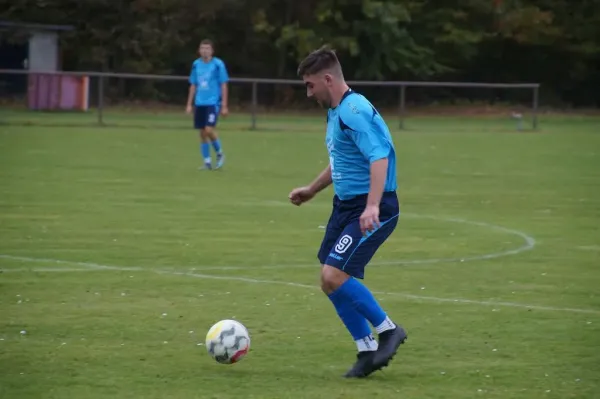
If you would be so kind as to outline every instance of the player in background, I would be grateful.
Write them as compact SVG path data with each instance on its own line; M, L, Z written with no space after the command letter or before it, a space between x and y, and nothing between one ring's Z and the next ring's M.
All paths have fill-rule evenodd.
M225 117L228 113L228 86L229 76L224 62L220 59L213 56L214 50L212 41L206 39L201 42L198 50L200 57L193 62L189 79L189 90L186 109L187 114L194 112L194 127L200 130L201 150L205 169L212 170L212 161L210 149L211 143L216 155L216 168L222 167L225 159L219 138L215 130L217 124L219 113Z
M333 183L334 191L333 208L318 255L321 265L321 287L332 303L338 315L354 339L358 350L357 360L344 377L364 377L386 366L396 353L398 348L407 338L405 330L390 319L369 290L358 280L364 278L364 269L375 253L395 229L399 215L399 204L396 192L396 158L394 146L388 127L374 106L363 96L351 90L345 82L341 66L334 51L323 47L309 54L299 65L298 74L305 82L308 97L312 97L323 107L328 109L327 118L326 146L329 154L329 165L310 185L292 190L289 195L290 202L299 206ZM377 332L379 341L374 338L369 322Z

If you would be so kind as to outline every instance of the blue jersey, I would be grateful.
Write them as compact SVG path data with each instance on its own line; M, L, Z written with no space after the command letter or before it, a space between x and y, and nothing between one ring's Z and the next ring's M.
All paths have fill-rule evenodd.
M370 164L380 159L388 158L388 168L384 191L393 191L397 189L396 174L396 163L395 150L390 132L384 120L372 104L363 96L348 89L337 107L328 110L327 123L326 144L329 154L332 177L335 194L342 200L346 200L362 194L367 194L370 189Z
M217 57L213 57L208 63L199 58L193 62L189 79L189 83L196 86L195 103L196 106L207 106L220 105L221 99L221 84L227 82L229 78L227 70L223 61Z

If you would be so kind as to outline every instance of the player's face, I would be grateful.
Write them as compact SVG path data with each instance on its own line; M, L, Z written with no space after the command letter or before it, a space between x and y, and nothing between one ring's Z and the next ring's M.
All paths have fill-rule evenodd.
M330 108L331 104L330 86L331 80L330 75L324 74L316 74L314 75L305 75L303 79L305 83L307 91L307 97L314 98L321 107L326 108Z
M202 59L209 59L212 57L213 53L213 49L211 45L209 44L201 44L199 48L199 53Z

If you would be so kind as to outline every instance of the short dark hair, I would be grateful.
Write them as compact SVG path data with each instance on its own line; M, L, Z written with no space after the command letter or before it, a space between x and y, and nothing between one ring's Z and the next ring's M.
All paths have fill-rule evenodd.
M334 73L340 76L343 76L341 65L334 50L327 47L328 46L324 46L310 53L300 64L297 71L298 76L310 75L315 74L327 69L332 69Z
M204 39L200 42L200 46L203 45L210 45L214 50L214 46L212 40L208 39Z

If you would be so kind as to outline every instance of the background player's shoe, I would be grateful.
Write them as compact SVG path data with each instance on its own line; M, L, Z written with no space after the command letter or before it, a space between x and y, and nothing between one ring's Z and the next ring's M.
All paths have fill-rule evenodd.
M225 157L223 153L219 153L218 155L217 153L216 165L216 169L218 169L222 167L224 163L225 159Z
M374 371L373 364L373 359L376 351L364 351L357 354L357 360L352 367L343 377L350 378L362 378L366 377Z
M373 369L376 370L386 367L395 355L400 345L406 341L407 337L407 333L400 325L396 325L396 328L382 332L379 336L379 346L373 357Z
M209 162L205 162L204 165L199 168L199 170L212 170L212 164Z

